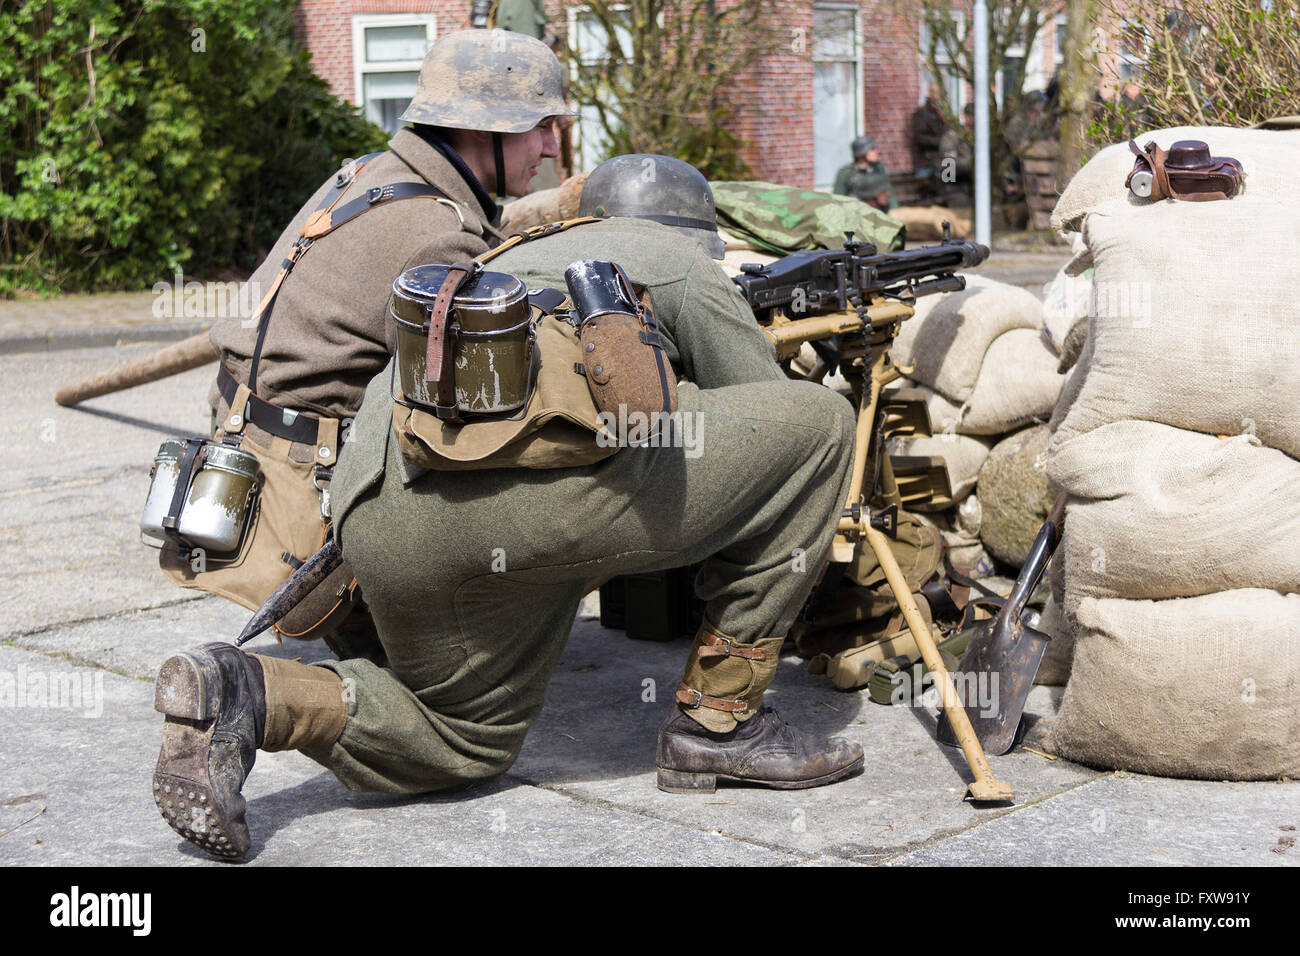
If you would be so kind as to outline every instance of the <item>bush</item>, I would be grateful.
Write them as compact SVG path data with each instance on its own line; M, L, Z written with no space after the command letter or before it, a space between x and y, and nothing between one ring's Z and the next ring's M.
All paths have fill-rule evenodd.
M1142 50L1143 62L1133 78L1141 93L1133 104L1118 99L1103 105L1089 132L1094 144L1101 145L1130 138L1143 130L1183 125L1247 127L1273 117L1300 114L1300 30L1294 5L1256 0L1204 0L1194 5L1154 0L1136 6L1108 1L1101 4L1113 20L1127 25L1118 35L1130 49Z
M12 3L0 0L0 45L7 51L0 63L0 293L145 288L180 271L201 277L253 268L300 205L343 160L382 147L387 136L333 96L293 40L291 0L54 0Z

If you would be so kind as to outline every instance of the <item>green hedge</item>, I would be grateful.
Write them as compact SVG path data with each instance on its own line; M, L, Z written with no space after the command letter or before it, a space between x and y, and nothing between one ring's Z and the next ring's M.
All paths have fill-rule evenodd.
M332 95L294 40L291 0L57 0L0 2L0 184L0 293L146 288L179 272L201 277L254 267L299 206L342 160L382 147L387 135Z

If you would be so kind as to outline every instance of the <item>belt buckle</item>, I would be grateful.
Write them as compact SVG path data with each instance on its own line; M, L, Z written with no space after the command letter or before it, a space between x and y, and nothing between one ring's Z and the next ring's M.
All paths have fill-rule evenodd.
M694 694L696 698L695 704L687 705L693 709L701 708L703 695L698 689L690 688L686 688L689 692Z
M368 192L367 200L370 205L393 198L394 190L392 184L387 184L383 186L372 187Z

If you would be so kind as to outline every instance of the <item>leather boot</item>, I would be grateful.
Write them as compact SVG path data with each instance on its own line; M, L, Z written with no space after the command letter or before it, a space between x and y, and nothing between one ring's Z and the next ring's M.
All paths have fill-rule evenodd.
M221 859L241 861L250 847L241 787L254 763L256 750L327 750L340 737L348 714L343 682L332 671L277 658L246 654L229 643L212 643L173 656L162 665L156 684L155 709L167 715L159 759L153 782L154 797L165 819L181 836Z
M181 836L218 858L234 861L242 860L251 845L245 820L245 801L240 792L263 738L266 719L265 687L261 663L229 643L210 643L169 657L160 669L156 683L155 709L166 715L160 753L153 780L153 797L167 823Z
M706 729L676 705L660 729L657 749L658 789L672 793L713 792L719 780L760 785L778 789L805 789L835 782L861 771L865 759L860 745L841 737L822 739L788 727L773 708L763 704L755 715L723 734Z

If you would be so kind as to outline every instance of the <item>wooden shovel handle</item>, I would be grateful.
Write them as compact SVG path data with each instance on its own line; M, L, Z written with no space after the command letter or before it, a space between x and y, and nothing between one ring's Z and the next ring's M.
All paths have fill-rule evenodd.
M54 397L57 404L67 407L89 399L151 382L214 362L218 357L205 331L141 359L99 373L58 390Z

